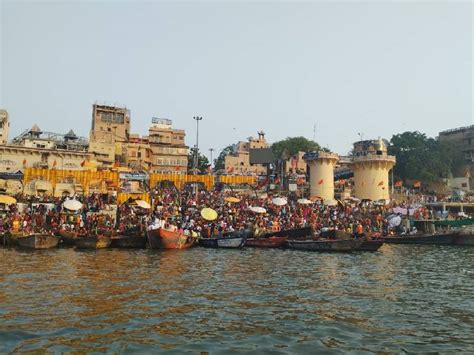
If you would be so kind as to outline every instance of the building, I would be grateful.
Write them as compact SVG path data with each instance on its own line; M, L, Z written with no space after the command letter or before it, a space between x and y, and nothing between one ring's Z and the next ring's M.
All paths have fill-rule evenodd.
M449 142L453 143L455 147L457 147L459 154L462 158L464 165L460 167L460 171L453 172L454 177L468 177L470 181L468 185L474 186L474 181L472 177L474 176L474 125L470 125L472 126L463 127L440 132L438 138L440 141Z
M244 175L251 174L266 174L267 170L266 166L262 164L250 164L250 149L261 149L270 147L269 143L265 140L265 132L261 131L258 134L258 138L249 137L247 141L241 141L236 144L232 153L228 154L225 158L225 172L231 174L240 174Z
M49 132L44 132L35 124L32 128L27 130L12 140L11 144L4 144L0 145L0 172L16 172L25 168L50 168L74 170L82 170L86 161L91 158L87 150L88 146L86 138L81 137L77 137L72 130L65 134L61 134Z
M149 141L149 137L147 136L140 137L138 134L129 134L129 140L126 146L127 158L127 166L133 170L143 170L147 171L150 170L152 159L152 153Z
M127 159L127 153L126 151L130 133L130 110L125 107L117 107L105 105L94 104L92 114L92 122L89 141L89 151L94 157L94 158L104 166L111 166L115 164L125 164Z
M360 199L366 199L374 201L382 200L386 200L390 198L390 189L388 176L396 161L395 157L387 154L388 141L379 139L377 140L367 140L354 143L353 155L352 160L350 165L354 175L354 196Z
M149 134L148 138L151 154L150 172L167 174L171 173L180 174L187 174L188 156L188 148L185 143L185 131L181 129L172 128L172 120L161 118L152 118L152 124L149 130Z
M0 144L7 144L8 142L9 129L10 125L8 112L6 110L0 109Z

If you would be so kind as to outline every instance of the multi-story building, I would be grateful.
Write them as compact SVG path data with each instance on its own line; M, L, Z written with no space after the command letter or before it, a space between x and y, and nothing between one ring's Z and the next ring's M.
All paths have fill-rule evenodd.
M458 148L459 153L462 157L465 165L463 167L465 171L463 173L469 171L471 175L474 175L474 125L470 125L472 126L463 127L440 132L438 138L440 141L451 142Z
M151 152L151 162L150 171L158 173L167 173L186 174L188 161L188 148L185 143L185 131L181 129L176 129L172 127L172 121L168 119L158 118L153 118L151 127L149 129L149 134L148 138Z
M127 165L134 170L144 170L149 171L151 164L152 151L151 150L148 136L141 137L137 134L130 134L126 149L127 153Z
M7 144L8 140L9 128L10 126L8 113L6 110L0 109L0 144Z
M127 156L126 150L129 139L130 131L130 110L125 107L118 107L94 104L92 115L92 123L89 142L89 152L91 152L96 160L106 166L110 166L116 163L122 164L126 162Z
M269 148L269 145L265 138L265 133L261 130L258 134L258 138L249 137L247 141L241 141L236 144L232 153L228 154L225 158L225 173L242 174L265 174L267 170L266 166L262 164L250 164L250 149L256 149Z
M87 142L85 138L77 137L71 129L66 135L49 132L44 132L35 124L31 129L27 130L13 139L11 144L0 145L0 172L15 172L28 167L79 170L83 169L84 163L91 157L87 151Z

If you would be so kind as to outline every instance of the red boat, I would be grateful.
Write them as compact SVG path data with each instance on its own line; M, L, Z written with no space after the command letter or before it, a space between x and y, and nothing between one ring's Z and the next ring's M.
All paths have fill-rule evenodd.
M155 230L148 230L147 234L149 245L151 249L186 249L191 247L196 244L196 238L182 234L177 232L169 231L160 228Z
M288 237L285 237L274 236L270 237L252 238L247 238L245 246L254 247L276 248L282 247L284 246L286 242Z

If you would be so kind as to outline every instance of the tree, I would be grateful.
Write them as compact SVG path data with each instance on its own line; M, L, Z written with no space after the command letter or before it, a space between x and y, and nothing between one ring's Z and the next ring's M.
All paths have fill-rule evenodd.
M395 156L397 160L394 170L394 174L401 179L412 179L430 181L435 181L441 178L446 178L455 169L459 159L456 158L456 149L450 142L444 142L428 137L423 133L416 131L414 132L406 132L392 136L388 150L390 154Z
M200 173L206 173L210 165L207 157L199 152L198 153L198 165L197 167ZM188 155L188 171L189 173L193 173L194 165L195 153L195 149L197 148L191 148Z
M216 171L221 170L225 168L225 157L233 151L234 147L233 145L229 145L222 150L219 155L214 161L214 170Z
M314 151L318 151L322 149L319 144L313 141L301 136L298 137L289 137L283 140L276 142L272 144L272 148L274 155L276 159L280 159L285 151L290 157L296 154L300 151L307 152Z

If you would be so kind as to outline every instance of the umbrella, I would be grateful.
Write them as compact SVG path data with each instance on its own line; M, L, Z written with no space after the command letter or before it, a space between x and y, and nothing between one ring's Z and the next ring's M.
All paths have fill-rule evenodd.
M138 206L144 209L150 209L151 207L151 205L147 202L143 200L136 200L135 202L137 206Z
M203 219L210 221L217 219L217 215L218 216L216 211L210 208L205 208L201 210L201 215Z
M231 197L226 197L225 200L227 202L236 203L240 202L240 199L236 198L237 197L229 196Z
M265 208L256 206L252 206L254 207L249 207L249 211L250 210L253 212L262 214L267 212Z
M70 200L68 200L63 203L63 207L69 210L74 211L80 210L82 208L82 204L81 202L74 199Z
M305 198L301 198L303 199L299 199L296 201L300 204L311 204L312 202L312 201Z
M396 227L400 225L402 220L401 216L395 215L393 217L389 216L388 219L388 220L390 227Z
M311 202L312 200L313 202L318 200L322 200L323 199L319 196L311 196L310 198Z
M10 196L6 195L0 195L0 203L9 205L11 204L15 204L17 202L16 199Z
M268 194L267 193L263 193L258 196L260 199L267 199L268 198Z
M287 204L287 200L283 198L279 197L272 199L272 203L278 206L282 206Z

